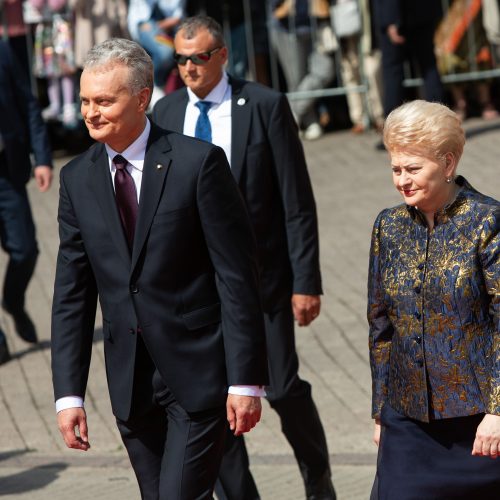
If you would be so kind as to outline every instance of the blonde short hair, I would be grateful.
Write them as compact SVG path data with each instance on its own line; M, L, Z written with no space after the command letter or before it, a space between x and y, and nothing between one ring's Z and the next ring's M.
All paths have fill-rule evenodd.
M452 153L457 163L462 155L465 142L465 134L461 125L461 121L457 114L444 105L420 100L414 100L400 106L391 112L385 121L383 136L384 145L389 152L402 151L426 157L435 160L443 160L448 153Z

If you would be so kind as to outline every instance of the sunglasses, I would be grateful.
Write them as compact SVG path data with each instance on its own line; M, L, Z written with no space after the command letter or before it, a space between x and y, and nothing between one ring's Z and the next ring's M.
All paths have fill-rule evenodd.
M198 65L203 65L207 63L210 59L212 55L221 49L223 47L218 47L209 51L201 53L190 55L190 56L179 54L176 51L173 56L175 61L178 65L185 65L189 59L193 64Z

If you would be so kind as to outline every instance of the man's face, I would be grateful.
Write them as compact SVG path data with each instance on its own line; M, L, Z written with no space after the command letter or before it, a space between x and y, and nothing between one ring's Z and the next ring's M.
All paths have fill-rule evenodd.
M227 48L223 47L211 54L210 58L204 65L196 65L189 59L185 65L178 65L180 75L186 85L201 99L205 98L221 79L223 71L223 67L227 60ZM198 54L207 53L219 47L210 34L206 29L200 29L194 38L188 39L184 37L184 32L182 29L176 34L174 42L175 50L178 54L188 56Z
M122 64L111 64L85 69L82 74L80 85L81 112L90 135L96 141L106 143L116 151L121 152L133 142L143 131L145 124L145 111L148 105L150 92L148 88L141 89L136 95L132 95L128 86L129 68Z

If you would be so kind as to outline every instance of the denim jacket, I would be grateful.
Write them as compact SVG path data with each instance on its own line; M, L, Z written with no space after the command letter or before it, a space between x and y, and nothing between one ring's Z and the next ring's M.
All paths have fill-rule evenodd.
M381 211L375 222L372 237L368 286L369 345L373 387L372 417L378 417L385 400L397 411L411 418L422 421L471 415L484 412L500 415L500 202L479 193L461 176L456 181L461 187L455 201L436 214L434 229L430 231L422 214L415 208L403 205Z

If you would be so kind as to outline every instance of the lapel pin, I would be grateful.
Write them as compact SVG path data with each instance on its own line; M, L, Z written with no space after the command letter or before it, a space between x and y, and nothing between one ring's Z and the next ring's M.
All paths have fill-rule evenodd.
M157 170L161 170L163 167L163 165L161 164L157 164L156 166Z
M237 101L237 105L242 106L246 104L246 99L244 98L239 98Z

